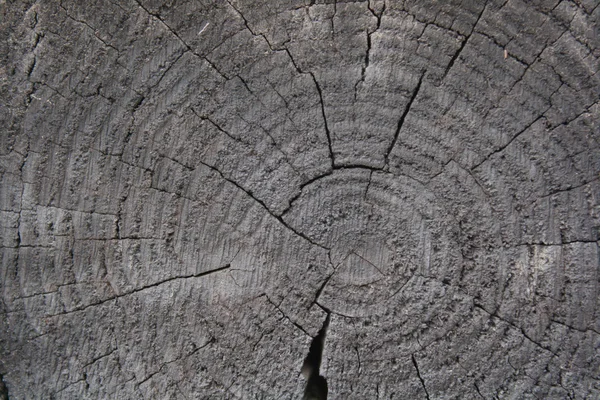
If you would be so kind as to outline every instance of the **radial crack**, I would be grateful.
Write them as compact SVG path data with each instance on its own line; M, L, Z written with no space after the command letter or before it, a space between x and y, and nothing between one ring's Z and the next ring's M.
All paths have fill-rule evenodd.
M334 168L335 166L335 155L332 148L332 144L331 133L329 129L326 115L323 97L322 91L320 86L313 72L309 72L309 73L313 80L317 89L320 101L321 106L321 110L324 123L324 127L328 144L328 148L331 162L331 167Z
M482 9L478 16L476 21L473 25L470 31L467 35L463 40L460 47L454 54L445 70L445 71L441 80L445 79L455 62L458 58L475 30L475 28L479 22L487 6L486 4Z
M59 3L59 7L62 8L68 18L87 27L88 29L92 31L92 33L98 41L100 41L106 47L112 48L114 50L118 53L120 53L118 49L114 46L111 44L106 42L97 35L97 30L86 22L87 21L81 20L80 20L70 15L67 9L63 6L62 1Z
M310 337L312 337L301 325L296 322L293 321L287 314L283 312L279 305L272 301L269 296L265 294L265 296L268 302L274 306L282 315L282 317L286 319L305 334Z
M402 127L409 112L420 90L423 79L425 75L425 72L423 72L420 77L417 85L414 90L398 122L394 137L392 141L388 147L384 156L385 164L387 167L389 164L389 157L399 137L400 132Z
M199 54L194 51L188 43L184 41L179 34L175 31L156 13L150 12L147 8L143 6L139 0L134 0L138 6L142 9L149 15L155 18L169 31L183 44L190 53L201 59L205 61L225 80L230 79L226 75L221 72L208 58Z
M554 319L550 319L550 322L563 326L571 330L573 330L582 333L586 334L584 333L592 332L596 334L596 335L600 335L600 332L592 328L583 329L575 327L571 325L559 321Z
M257 37L261 37L264 39L271 51L275 51L275 50L268 39L267 38L265 34L261 33L255 33L253 29L250 28L248 20L246 18L241 11L241 10L234 6L232 2L230 0L226 0L230 7L234 9L236 13L240 14L239 15L242 19L246 28L253 36Z
M185 55L188 50L183 50L169 66L165 68L165 69L156 82L148 88L145 95L141 95L141 100L137 98L133 108L133 112L142 105L146 98L151 92L151 91L161 83L163 79L176 63Z
M371 35L378 31L380 27L381 23L381 19L386 7L384 2L382 9L378 15L369 3L367 6L369 10L377 20L377 24L375 29L372 32L366 31L367 45L367 49L365 53L364 64L361 70L361 76L359 80L355 83L354 88L354 101L357 97L357 90L359 84L365 81L366 70L369 66L370 62L370 53L372 46L372 42Z
M373 33L367 33L367 49L365 55L365 63L361 71L361 77L360 82L364 82L366 69L367 69L370 63L370 52L372 44L371 39L371 34ZM356 98L356 94L355 92L355 96Z
M321 108L322 117L324 122L324 127L328 144L328 148L331 164L331 168L334 169L335 167L335 160L334 153L332 147L331 133L328 126L325 110L322 91L320 86L313 72L303 72L295 61L291 53L287 47L282 50L286 52L292 64L298 73L302 74L306 74L310 75L314 83L317 90L320 102Z
M374 172L372 169L369 174L368 182L367 183L363 197L364 200L368 199L367 198L368 193L371 186L373 174Z
M555 352L549 348L534 340L528 335L526 334L524 329L520 327L508 320L498 315L497 313L489 311L479 304L475 303L474 304L475 307L483 311L492 317L496 318L504 322L518 331L530 342L534 344L542 349L547 351L553 354L554 356L559 357L559 355Z
M263 208L274 218L280 222L283 226L298 236L302 238L307 241L313 245L317 246L325 250L329 250L330 249L316 242L300 231L296 230L283 219L282 216L276 214L267 206L265 202L254 196L254 195L250 190L245 188L233 180L227 177L217 168L213 166L202 161L198 161L203 165L219 174L221 178L233 185L237 188L245 193Z
M146 285L115 296L110 297L102 300L79 307L77 307L72 310L65 312L54 314L47 315L51 317L70 314L76 312L85 310L91 307L97 306L113 300L143 291L147 289L156 287L169 282L182 279L197 278L202 277L225 270L230 268L230 264L223 265L224 266L207 271L202 272L188 275L171 277L157 282L152 284Z
M352 347L354 348L357 358L358 366L357 370L358 374L359 377L362 371L362 367L360 353L357 346Z
M318 289L316 293L313 301L312 304L316 304L323 308L327 313L331 313L329 309L321 305L318 301L321 294L325 287L328 283L336 271L335 270L326 278Z
M190 352L174 359L169 361L164 362L159 368L159 369L149 375L141 381L137 383L138 386L142 384L150 379L154 376L162 371L164 367L168 365L189 357L208 346L215 342L215 338L211 337L206 343L196 348Z
M96 357L81 367L83 369L84 369L102 359L109 356L114 353L117 349L118 348L115 348L113 349L107 353Z
M599 180L599 178L595 178L576 185L570 186L566 188L561 189L557 189L548 193L538 197L530 203L526 205L529 206L534 203L542 199L563 193L568 192L579 189L587 185L595 182ZM573 182L568 182L571 183Z
M413 364L415 368L419 379L425 392L426 397L428 400L430 399L429 394L426 387L425 382L420 373L420 371L415 357L414 354L411 354L411 359Z
M485 400L485 395L484 397L480 390L480 389L477 384L478 383L474 382L474 386L478 394L481 398Z
M207 121L223 134L224 134L234 141L246 144L248 144L235 137L223 128L209 117L198 114L196 110L192 107L190 109L199 119L203 121Z
M250 126L255 125L270 139L272 143L274 148L281 154L285 161L296 174L301 177L305 176L299 171L296 168L290 160L288 154L280 146L277 140L273 136L269 130L260 124L255 124L244 119L243 117L239 116L240 119ZM235 75L242 83L248 92L266 109L268 108L262 101L250 88L247 83L240 75ZM287 120L295 126L294 122L287 116Z
M532 126L543 118L545 118L544 115L551 107L549 107L544 111L534 120L528 124L516 134L506 143L487 155L478 163L469 169L474 170L480 166L486 161L490 159L494 155L503 151L520 136L528 130Z

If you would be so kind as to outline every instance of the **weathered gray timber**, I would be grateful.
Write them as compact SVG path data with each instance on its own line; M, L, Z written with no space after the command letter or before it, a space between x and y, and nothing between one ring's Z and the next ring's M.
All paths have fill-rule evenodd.
M250 0L1 0L0 5L0 379L0 398L18 399L302 399L308 380L300 373L312 342L330 315L319 372L328 385L328 399L600 399L600 45L598 0L372 0L368 1Z

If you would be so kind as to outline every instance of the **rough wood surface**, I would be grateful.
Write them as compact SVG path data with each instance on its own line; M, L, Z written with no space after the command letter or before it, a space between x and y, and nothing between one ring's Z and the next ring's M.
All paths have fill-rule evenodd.
M1 253L0 286L0 395L15 399L210 399L299 399L307 384L300 371L312 341L330 315L320 372L327 380L330 399L600 398L600 268L599 264L600 188L600 8L597 0L459 0L437 1L180 0L10 1L0 1L0 174Z

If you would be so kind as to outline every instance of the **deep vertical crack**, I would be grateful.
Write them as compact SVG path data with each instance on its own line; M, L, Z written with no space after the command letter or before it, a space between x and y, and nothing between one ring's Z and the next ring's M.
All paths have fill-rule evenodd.
M330 320L330 313L328 312L325 320L321 329L317 335L312 341L307 355L303 363L301 370L303 376L307 378L307 382L303 398L303 400L327 400L328 390L327 381L324 377L320 375L320 368L326 335Z
M367 33L367 49L365 55L365 63L363 69L362 67L361 76L361 81L364 81L365 73L365 72L369 65L370 61L370 52L372 44L371 43L371 33Z
M0 400L9 400L9 394L8 389L4 381L4 378L2 374L0 374Z
M414 101L419 93L424 76L425 76L425 72L423 72L420 77L418 83L411 96L398 122L394 137L387 150L384 156L385 164L387 167L389 164L389 157L398 139L401 129L410 110Z

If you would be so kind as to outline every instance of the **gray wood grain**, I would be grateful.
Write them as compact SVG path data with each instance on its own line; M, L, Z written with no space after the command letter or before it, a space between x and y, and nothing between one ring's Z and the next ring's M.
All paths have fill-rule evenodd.
M600 398L600 182L600 45L598 0L475 1L143 0L25 0L0 2L0 257L0 398L21 399L298 399L312 390L301 370L314 338L330 319L315 380L326 379L329 399L511 399L515 398L584 399Z

